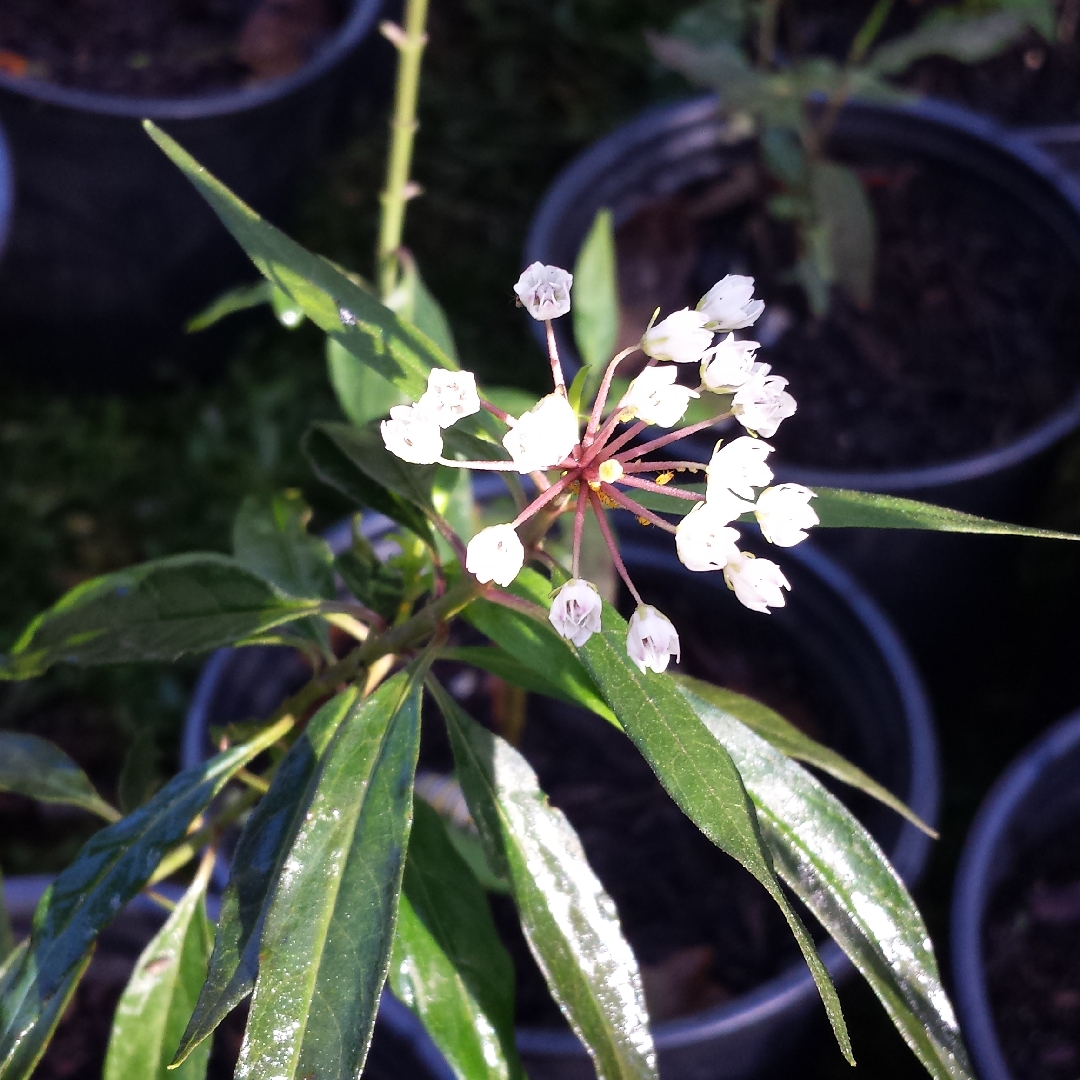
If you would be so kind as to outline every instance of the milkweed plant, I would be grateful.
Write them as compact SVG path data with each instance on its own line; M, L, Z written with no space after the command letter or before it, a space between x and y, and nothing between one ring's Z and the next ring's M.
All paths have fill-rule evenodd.
M326 334L329 374L348 422L313 424L303 443L315 475L356 505L352 542L337 552L307 529L310 512L296 491L247 498L235 519L232 554L194 553L155 560L82 583L35 619L0 661L0 679L30 681L55 666L173 661L224 647L289 646L306 660L308 680L266 716L249 716L210 731L217 751L123 815L57 747L37 736L0 731L0 789L96 813L103 823L46 891L21 942L0 916L0 1080L27 1080L88 968L99 936L141 893L162 904L163 926L141 955L114 1015L104 1078L204 1077L213 1033L245 1001L248 1013L235 1076L252 1080L348 1080L362 1075L384 986L416 1014L459 1080L524 1076L514 1036L514 968L495 928L487 892L507 893L550 993L603 1080L655 1079L658 1061L638 965L610 899L566 816L549 802L510 730L494 731L470 716L439 675L442 659L483 670L515 690L589 709L635 746L684 815L762 884L787 921L813 977L842 1054L855 1056L833 983L802 920L809 912L846 954L932 1077L959 1080L973 1076L925 925L905 886L867 830L806 766L860 789L927 829L893 793L756 701L678 672L679 628L634 585L619 552L622 523L667 533L688 571L721 573L740 603L765 615L785 602L784 550L806 540L808 530L853 526L1074 537L1012 526L894 497L773 482L771 436L797 412L795 399L749 337L764 307L749 278L727 275L695 307L657 317L634 348L613 355L619 308L611 215L600 214L573 269L530 265L513 290L528 315L545 326L552 391L536 402L483 386L460 363L447 321L402 242L426 2L407 0L403 27L383 27L401 55L374 281L369 282L302 248L254 213L152 123L146 130L209 203L264 276L264 285L222 299L199 323L267 299L287 327L308 318ZM422 704L452 747L454 775L417 777ZM632 602L628 621L585 558L586 535L598 535ZM570 314L584 365L567 384L552 323ZM470 476L493 472L506 498L476 501ZM751 553L739 528L759 530L777 559ZM206 894L227 869L227 884L209 907Z

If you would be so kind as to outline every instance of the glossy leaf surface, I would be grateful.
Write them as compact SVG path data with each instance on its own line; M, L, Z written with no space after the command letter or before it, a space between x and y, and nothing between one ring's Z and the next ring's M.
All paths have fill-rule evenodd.
M169 557L96 578L76 587L29 625L0 666L0 679L23 679L38 676L58 661L86 665L174 660L186 655L248 640L265 631L317 611L318 600L288 598L273 585L228 557L207 553Z
M86 810L110 822L118 820L118 812L101 798L84 772L60 749L46 740L30 734L2 731L0 735L0 789L44 802L75 806Z
M219 296L204 309L189 320L184 328L189 333L196 333L208 328L229 315L263 305L271 302L271 287L268 281L263 280L233 288Z
M163 926L143 951L116 1008L103 1073L103 1080L166 1080L170 1076L180 1080L204 1080L211 1048L205 1043L176 1070L167 1070L207 973L213 930L205 908L206 877L198 875Z
M515 1045L513 1019L514 967L498 936L483 889L452 844L436 811L417 799L389 974L390 985L397 997L416 1013L460 1080L482 1077L503 1080L523 1076Z
M257 975L260 934L273 890L307 807L307 789L329 742L356 703L359 691L352 687L338 694L313 716L276 771L269 791L260 801L243 828L231 863L229 882L221 898L218 926L206 979L175 1055L180 1062L211 1034L224 1019L253 989Z
M234 773L282 735L284 725L276 725L249 742L225 751L197 768L183 771L142 808L90 837L73 863L54 880L35 913L28 952L12 975L8 989L0 1001L0 1078L10 1080L34 1046L39 1054L45 1046L55 1019L53 1011L58 996L73 990L78 975L96 941L97 935L145 885L166 853L183 839L192 820L223 787Z
M511 882L524 934L557 1004L589 1052L599 1080L624 1080L656 1077L655 1057L637 962L623 934L613 902L591 870L577 835L563 813L548 803L529 764L512 746L475 723L440 687L433 688L446 721L461 785L493 868Z
M583 361L588 366L602 371L612 357L618 333L620 315L613 221L611 211L605 208L598 212L580 250L574 268L572 316L575 340Z
M725 698L706 683L685 679L681 691L714 738L731 753L757 809L758 818L778 873L828 930L871 985L903 1037L936 1080L970 1080L972 1074L951 1005L942 986L929 935L914 902L875 841L849 811L810 774L725 711Z
M412 786L419 740L420 687L416 676L403 671L354 708L340 725L307 791L303 816L269 902L259 944L259 968L236 1080L358 1077L365 1062L381 990L386 979L412 812Z
M689 687L709 685L709 701L744 724L788 757L811 764L844 783L862 791L899 813L929 835L937 837L935 832L890 791L848 760L828 747L812 739L771 708L751 698L723 688L703 683L677 674L675 680Z

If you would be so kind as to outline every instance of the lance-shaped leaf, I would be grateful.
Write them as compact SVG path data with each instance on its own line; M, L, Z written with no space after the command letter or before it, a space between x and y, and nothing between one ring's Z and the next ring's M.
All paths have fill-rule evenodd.
M238 562L292 597L334 599L333 555L326 541L307 532L312 511L298 491L290 490L267 496L250 496L244 500L233 524L233 551Z
M880 848L853 815L807 771L760 738L726 711L726 698L708 684L686 678L682 684L683 695L715 739L731 753L757 809L758 820L779 874L828 930L870 984L908 1044L936 1080L970 1080L972 1074L952 1007L943 989L929 936L916 906Z
M309 252L260 217L200 165L166 134L147 120L146 131L200 192L264 276L292 299L303 313L353 355L416 401L425 390L427 374L432 366L455 368L456 364L421 332L408 324L331 262Z
M274 887L307 808L306 791L329 742L357 702L358 690L349 687L333 698L313 716L276 771L271 786L242 829L231 864L229 882L221 898L217 932L207 975L184 1035L177 1043L175 1063L182 1062L254 988L258 967L259 943L263 922Z
M457 351L449 321L442 307L428 288L420 273L414 257L409 252L402 250L400 256L402 273L399 285L392 295L387 298L386 304L404 320L419 330L439 348L443 354L457 361Z
M104 1065L103 1080L167 1080L204 1080L211 1047L205 1043L176 1070L166 1071L205 979L214 931L206 913L205 892L212 863L208 862L139 958L117 1006Z
M85 665L174 660L183 655L247 641L272 628L317 611L319 600L288 597L273 585L228 557L207 553L169 557L99 577L78 586L32 622L0 664L0 679L25 679L39 675L57 661Z
M305 813L276 884L263 925L259 947L259 968L236 1079L358 1077L365 1063L381 989L386 979L412 812L412 786L419 740L421 672L402 672L386 683L343 720L305 795Z
M514 977L512 962L499 939L483 889L450 840L436 810L416 800L389 975L392 991L418 1016L460 1080L488 1077L492 1080L507 1080L523 1076L514 1041L513 1013Z
M611 211L605 208L598 212L579 253L574 268L573 303L572 312L575 341L585 365L602 371L612 357L618 333L620 315L613 221Z
M383 443L376 426L358 428L340 424L316 424L305 435L302 446L317 476L352 499L361 507L369 508L385 515L431 543L433 536L425 513L432 512L432 492L434 487L436 467L410 465L391 455Z
M288 728L289 720L271 726L250 741L226 751L198 767L181 772L149 802L120 821L96 833L47 891L35 913L29 947L0 1002L0 1079L11 1080L26 1061L32 1065L47 1043L55 1020L54 1010L58 996L74 990L73 973L84 965L99 933L146 884L166 853L182 840L191 822L237 771L279 738Z
M116 822L121 815L101 798L84 772L60 749L46 740L33 735L0 731L0 789L45 802L75 806L86 810L110 822Z
M833 281L845 287L857 304L865 308L872 301L877 249L877 228L872 207L857 173L848 167L829 161L819 161L811 168L809 186L816 220L823 230L828 250L831 275L823 275L827 281Z
M832 749L810 738L774 710L758 701L730 690L705 684L681 675L675 675L676 682L684 682L688 687L709 685L709 701L737 719L788 757L811 764L837 779L864 792L900 814L930 836L937 837L936 833L888 789Z
M884 494L833 488L819 487L814 489L817 494L811 505L820 518L820 526L828 528L860 527L886 529L914 529L947 532L1008 535L1080 541L1079 535L1000 522L959 511L914 500Z
M410 403L408 397L395 385L347 351L343 345L333 337L326 337L326 359L329 378L339 404L346 417L357 427L362 427L374 419L386 417L393 406Z
M1000 11L982 15L966 15L958 11L942 11L925 19L913 33L886 42L873 52L866 65L876 75L898 75L918 60L931 56L945 56L967 63L977 63L992 57L1005 48L1026 29L1026 21L1017 14L1009 11Z
M783 912L813 975L841 1050L853 1062L850 1042L836 991L807 930L780 887L758 828L757 818L734 762L685 700L670 675L638 671L626 651L627 623L611 605L605 603L602 615L603 628L578 649L579 656L626 731L678 806L712 842L735 858L760 881Z
M494 870L510 880L524 934L557 1004L591 1056L599 1080L626 1080L656 1076L655 1056L636 958L624 937L613 902L588 865L581 842L563 813L549 804L530 765L511 746L473 721L437 683L431 687L447 723L462 788Z

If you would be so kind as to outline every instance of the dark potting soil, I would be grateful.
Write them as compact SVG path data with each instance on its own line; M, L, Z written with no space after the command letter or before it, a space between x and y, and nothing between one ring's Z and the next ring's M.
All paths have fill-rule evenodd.
M5 0L0 6L0 71L19 77L43 79L73 88L132 96L171 97L210 93L255 80L285 75L305 64L341 20L340 0L158 0L151 4L114 0Z
M1002 1050L1016 1080L1074 1080L1080 1073L1080 863L1076 822L1071 827L1022 858L1004 883L996 890L987 913L984 942L989 997Z
M756 162L747 154L717 180L647 206L617 230L625 341L639 333L657 303L666 311L695 303L711 284L728 272L752 274L768 307L760 323L740 335L765 342L759 357L789 381L799 409L773 440L789 463L839 469L891 469L944 463L1005 445L1028 432L1064 403L1080 383L1080 266L1057 238L1021 204L990 185L938 163L866 153L854 163L875 210L880 240L873 302L863 311L838 289L828 316L816 320L789 275L796 256L793 231L767 215L762 196L764 185Z

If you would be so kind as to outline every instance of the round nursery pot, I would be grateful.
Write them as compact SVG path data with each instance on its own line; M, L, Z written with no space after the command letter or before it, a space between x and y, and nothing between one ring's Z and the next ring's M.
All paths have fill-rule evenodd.
M1080 1070L1080 843L1080 713L1071 714L1039 739L1010 766L983 803L964 848L957 875L951 915L952 960L958 1010L964 1035L982 1080L1068 1080Z
M0 362L38 363L47 356L53 372L94 384L146 368L163 348L186 363L206 365L206 340L178 345L184 321L226 288L252 274L248 260L205 201L142 130L145 117L159 124L202 164L263 215L275 220L288 208L299 174L321 142L345 95L385 82L384 42L372 30L384 0L344 0L340 25L297 71L218 92L182 97L136 97L75 88L0 71L0 119L6 125L16 166L18 211L0 274Z
M100 936L94 957L42 1061L35 1067L34 1080L97 1080L101 1075L115 1006L142 951L168 916L161 907L140 893ZM452 1074L413 1014L389 995L384 993L364 1074L369 1080L453 1080ZM34 910L52 879L49 875L12 877L4 882L4 900L17 940L28 935ZM243 1037L243 1013L234 1013L217 1029L207 1075L209 1080L231 1080ZM158 892L175 902L184 890L166 885L157 887ZM217 899L211 894L207 906L211 919L217 919Z
M840 115L830 151L856 168L876 208L881 238L875 301L866 312L838 294L828 318L816 324L798 290L782 278L794 255L790 230L765 218L755 146L731 138L711 96L650 110L587 149L558 176L538 209L528 238L526 258L571 267L598 209L613 209L623 295L621 346L632 343L657 304L664 312L695 303L712 282L729 272L754 274L767 307L761 322L741 335L763 341L762 358L789 379L800 408L774 438L782 478L815 486L855 488L921 499L988 516L1021 515L1046 469L1046 452L1080 423L1080 357L1074 323L1080 292L1080 186L1034 144L968 112L932 101L911 105L849 104ZM954 599L981 562L1001 566L1001 542L903 531L831 530L815 538L857 574L907 631L927 635L924 600L945 591ZM988 364L994 393L1039 370L1008 425L985 420L1002 411L978 377L980 357L993 352L992 336L1011 342L1010 321L1026 327L1009 351L1026 370L1013 373L1001 355ZM568 319L557 323L561 351L576 364ZM699 458L711 451L711 442L696 444Z
M554 804L563 808L578 831L594 869L615 899L627 935L642 961L662 1075L670 1080L732 1080L762 1075L794 1051L807 1028L824 1017L813 982L773 904L742 870L705 840L675 808L636 751L613 727L586 712L532 698L520 746ZM677 562L668 542L634 526L623 547L626 563L647 601L654 598L679 626L684 642L683 669L760 697L860 764L932 823L938 811L938 767L934 733L924 691L900 640L872 601L834 563L805 544L787 554L785 569L793 586L788 606L767 618L740 607L717 575L693 575ZM304 678L303 663L277 649L220 650L207 664L194 696L185 735L184 760L194 762L208 752L207 728L268 712ZM591 1061L552 1005L504 897L492 897L494 914L515 960L519 1022L518 1044L532 1080L592 1078ZM865 798L841 792L878 838L906 882L919 879L930 843L920 831ZM480 718L492 692L469 671L439 673L453 693ZM453 768L437 723L425 729L420 765L444 773ZM836 978L851 973L837 945L825 942L821 954ZM667 849L678 850L677 880L658 869ZM709 627L723 626L720 633L695 629L707 609ZM683 896L692 892L701 909L689 910ZM756 943L743 955L739 935ZM719 927L726 940L718 945L710 935ZM725 941L739 955L722 958ZM658 923L653 909L667 906Z

